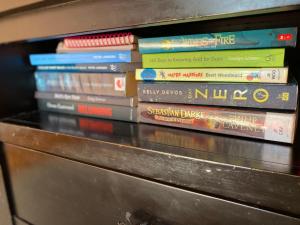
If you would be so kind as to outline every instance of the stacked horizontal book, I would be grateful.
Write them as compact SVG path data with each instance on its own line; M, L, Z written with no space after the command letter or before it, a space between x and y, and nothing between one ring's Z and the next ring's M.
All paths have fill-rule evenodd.
M140 121L143 122L227 134L289 143L293 143L296 124L296 118L298 87L297 83L290 74L286 61L286 47L296 47L297 28L279 28L269 29L218 33L139 39L139 49L142 54L143 69L136 69L136 79L141 81L138 84L139 110Z
M30 60L32 65L37 66L35 77L37 89L35 96L38 101L39 110L74 114L102 118L137 122L137 86L134 74L135 69L141 66L141 59L140 55L136 49L136 37L129 33L122 33L117 35L111 34L110 35L75 37L65 39L58 44L56 54L34 54L30 55Z

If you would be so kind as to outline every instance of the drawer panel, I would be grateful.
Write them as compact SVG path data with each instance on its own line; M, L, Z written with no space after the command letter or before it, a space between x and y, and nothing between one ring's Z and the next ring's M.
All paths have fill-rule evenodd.
M158 183L81 163L5 143L4 148L11 181L17 216L32 224L41 225L64 225L68 224L77 225L82 224L97 225L101 224L110 225L144 224L167 225L221 224L236 224L251 225L255 224L276 225L300 224L300 220L298 219L267 211L192 192Z

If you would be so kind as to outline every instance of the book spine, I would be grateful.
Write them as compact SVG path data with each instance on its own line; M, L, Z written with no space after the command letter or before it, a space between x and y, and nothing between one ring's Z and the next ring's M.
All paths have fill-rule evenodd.
M110 46L127 45L135 43L135 36L130 33L115 33L111 34L90 35L89 35L74 37L65 38L64 41L65 46L71 48L78 48L91 47Z
M36 72L35 75L37 90L43 92L52 92L75 93L97 95L120 96L124 97L127 96L135 96L137 88L133 73L122 73L118 74L100 73L80 73L48 72Z
M69 101L60 101L50 100L38 99L38 106L41 111L46 111L64 113L76 115L87 116L98 118L118 120L134 122L137 122L137 110L136 108L120 106L104 105L94 104L80 103Z
M61 41L58 45L58 46L56 49L56 53L72 53L89 52L108 51L116 51L133 50L137 50L137 45L135 44L126 45L110 46L93 47L75 48L69 48L65 46Z
M104 63L102 64L85 64L65 65L45 65L39 66L38 65L37 70L44 71L51 71L78 72L88 72L109 73L120 73L131 71L135 71L136 68L139 68L143 65L140 63Z
M295 82L288 85L274 84L258 84L236 83L212 83L178 82L138 82L138 93L139 101L145 102L176 103L184 104L203 105L225 106L242 107L273 109L296 110L297 106L298 86Z
M210 107L167 104L139 103L139 116L140 122L163 125L211 132L253 138L289 143L293 143L294 139L295 125L296 115L287 113L275 113L258 111L238 110Z
M164 52L183 52L205 50L216 50L239 49L261 48L284 47L290 46L295 48L297 40L297 27L292 27L290 28L267 29L259 30L255 30L231 32L226 32L205 34L201 34L178 36L150 38L139 39L139 49L140 53L144 54Z
M284 67L284 60L285 50L281 48L282 49L267 49L235 50L217 51L187 52L171 53L149 54L143 54L142 56L143 68L184 68L217 67Z
M115 97L109 96L89 95L80 94L66 93L46 92L36 92L35 94L35 98L40 99L56 100L67 101L82 102L94 104L100 104L115 105L131 107L137 107L137 97Z
M52 65L73 64L81 64L104 63L119 63L126 62L128 63L133 61L132 55L133 51L104 51L102 52L77 53L53 54L32 54L29 56L30 58L31 65L37 66L42 65Z
M158 81L201 81L224 82L249 82L254 83L258 82L265 83L287 83L288 73L288 68L221 68L217 69L213 68L197 68L195 69L136 69L136 80L142 80L149 81L153 80Z

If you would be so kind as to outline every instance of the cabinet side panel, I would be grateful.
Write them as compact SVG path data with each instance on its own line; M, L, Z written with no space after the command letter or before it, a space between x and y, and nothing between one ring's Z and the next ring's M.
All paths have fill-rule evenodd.
M12 219L10 213L10 211L8 203L7 194L5 188L4 180L2 170L0 164L0 224L3 225L12 225Z

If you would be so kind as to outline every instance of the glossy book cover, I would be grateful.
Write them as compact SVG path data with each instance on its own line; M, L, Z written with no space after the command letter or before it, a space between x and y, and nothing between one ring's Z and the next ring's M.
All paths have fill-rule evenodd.
M232 82L267 83L287 83L288 75L288 67L282 68L197 68L191 69L187 68L181 69L136 69L136 80L153 81L195 81L218 82Z
M226 32L217 33L199 34L175 36L163 37L149 38L139 39L139 51L143 54L165 52L179 52L188 51L211 50L241 49L260 48L287 47L295 47L297 40L297 27L290 27L288 28L264 29L258 30L254 30Z
M93 73L51 72L47 72L35 71L35 77L37 90L41 92L61 92L66 93L89 94L95 95L118 96L136 96L137 83L132 72L124 73Z
M296 110L298 97L298 86L296 80L294 79L285 85L281 84L273 84L257 83L253 84L249 83L227 83L205 82L138 82L138 93L139 101L147 102L168 103L188 104L197 105L204 105L223 106L255 108L289 110Z
M144 103L139 103L139 116L140 122L184 128L217 133L254 138L269 140L288 143L293 143L296 123L296 113L280 113L260 111L232 109L212 107L198 106L191 106L176 104L166 104Z

